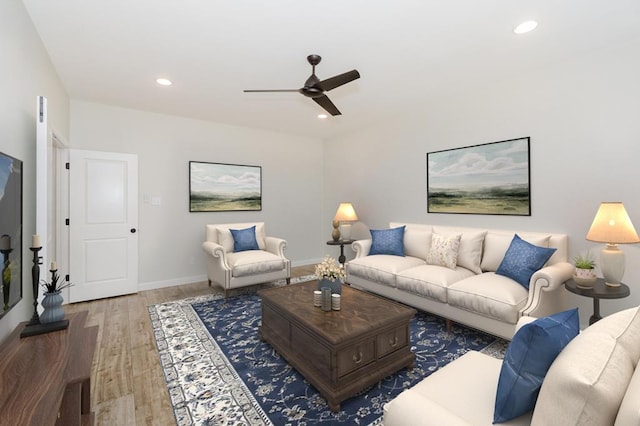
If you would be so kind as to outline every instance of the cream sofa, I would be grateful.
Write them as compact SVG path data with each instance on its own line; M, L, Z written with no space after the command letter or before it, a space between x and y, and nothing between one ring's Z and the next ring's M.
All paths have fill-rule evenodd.
M405 256L383 255L368 255L372 240L359 240L351 244L357 255L345 265L347 282L354 287L375 293L411 306L507 339L512 339L518 319L523 316L543 317L566 309L566 293L563 283L572 276L575 267L567 261L568 237L562 234L521 232L472 228L437 226L391 222L390 229L405 225L404 240ZM543 268L534 273L531 278L528 290L514 280L495 273L516 233L524 240L539 246L556 248L555 252ZM454 269L426 263L433 233L445 236L461 234L457 264Z
M597 425L636 426L640 424L640 328L640 312L637 307L608 316L589 327L572 340L556 357L543 380L541 389L533 410L503 424L508 425ZM384 406L384 426L448 425L492 425L499 374L503 361L472 350L434 373L410 389L405 391Z

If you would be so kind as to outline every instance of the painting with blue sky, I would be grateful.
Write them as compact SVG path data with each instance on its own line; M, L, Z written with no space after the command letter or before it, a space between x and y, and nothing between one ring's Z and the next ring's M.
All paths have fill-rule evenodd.
M190 175L190 212L232 211L258 211L262 209L261 188L261 166L254 166L200 162L191 161L189 165Z
M448 150L427 153L427 204L429 213L495 214L500 215L531 215L529 150L530 137L521 138Z

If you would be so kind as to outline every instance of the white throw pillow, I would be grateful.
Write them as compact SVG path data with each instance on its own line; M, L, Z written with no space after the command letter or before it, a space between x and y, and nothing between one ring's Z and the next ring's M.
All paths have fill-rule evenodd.
M458 234L447 237L441 235L434 232L432 235L432 239L430 249L426 260L427 264L445 266L451 269L455 269L457 263L458 251L460 243L461 235Z
M461 234L460 244L458 250L457 265L470 270L477 274L483 273L480 265L483 252L483 244L487 231L476 231L474 232L463 229L447 229L443 227L434 227L434 232L447 236L458 234Z

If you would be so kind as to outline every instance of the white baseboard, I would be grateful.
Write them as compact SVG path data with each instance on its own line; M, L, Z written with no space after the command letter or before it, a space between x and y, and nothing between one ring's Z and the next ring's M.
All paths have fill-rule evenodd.
M163 288L188 284L204 282L207 282L207 274L195 276L176 278L170 280L146 282L144 283L139 283L138 287L138 291L143 291ZM314 265L321 262L323 259L309 259L305 260L292 261L292 266L295 267L301 266Z
M207 282L207 276L205 273L204 275L200 275L188 277L177 278L169 280L148 282L143 283L139 283L138 288L139 291L151 290L156 289L181 285L204 282Z

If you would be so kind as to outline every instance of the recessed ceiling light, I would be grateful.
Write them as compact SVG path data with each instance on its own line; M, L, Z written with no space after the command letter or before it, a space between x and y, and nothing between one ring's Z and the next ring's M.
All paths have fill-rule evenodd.
M169 86L172 85L172 81L169 80L165 78L160 78L156 79L156 81L159 85L165 86Z
M535 29L538 25L539 24L535 21L531 20L530 21L526 21L520 24L514 28L513 32L516 34L523 34L531 31Z
M318 116L316 116L320 119L324 119L328 117L327 114L318 114Z

